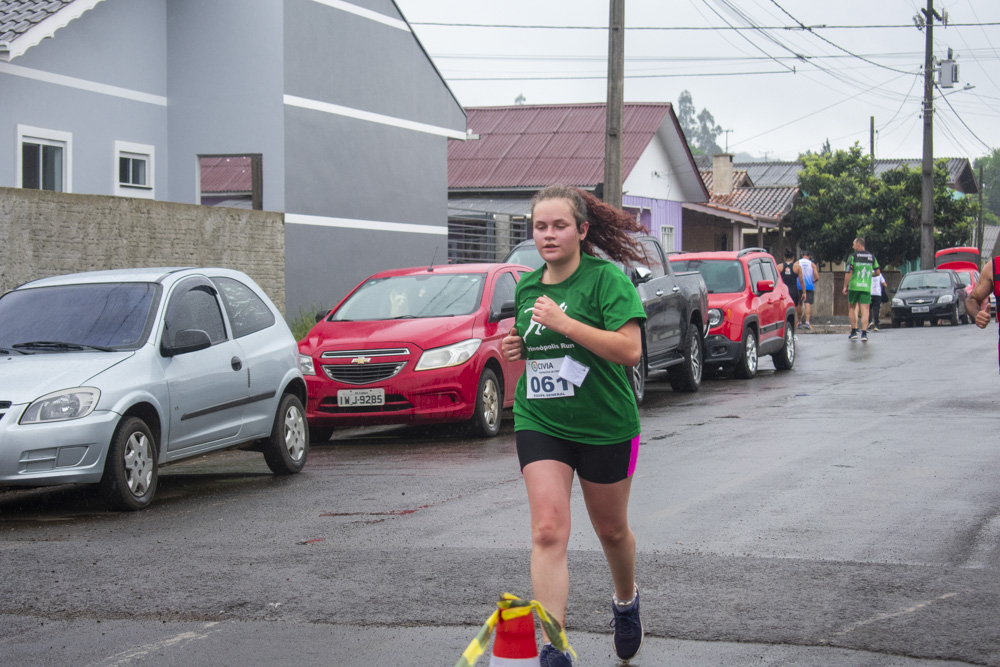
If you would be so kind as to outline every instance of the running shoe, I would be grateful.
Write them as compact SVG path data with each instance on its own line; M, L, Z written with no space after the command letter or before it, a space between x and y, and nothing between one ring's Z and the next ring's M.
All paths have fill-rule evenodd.
M810 322L806 321L808 322L804 322L802 326L803 326L804 329L811 329L811 325Z
M620 611L617 603L613 600L612 604L613 618L609 625L614 627L613 643L617 656L622 660L629 660L637 654L643 641L644 632L639 613L639 593L636 586L633 606L626 611Z
M543 647L539 656L539 663L541 667L573 667L574 662L570 653L557 650L552 644L546 643Z
M872 331L877 332L879 331L879 327L877 325L873 325L871 328Z
M858 337L858 332L856 329L852 329L852 330L849 335L849 340L856 340Z
M867 331L862 331L861 336L861 341L864 342L868 342L868 340Z

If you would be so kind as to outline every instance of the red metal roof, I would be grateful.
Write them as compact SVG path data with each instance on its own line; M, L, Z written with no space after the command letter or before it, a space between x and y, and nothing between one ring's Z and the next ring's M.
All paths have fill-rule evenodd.
M449 188L540 188L554 183L591 188L604 180L605 104L590 104L467 108L468 128L480 136L480 140L448 142ZM627 177L670 111L670 103L625 103L623 115L623 180Z
M200 157L201 175L201 192L209 193L252 192L252 183L251 160L250 156L239 156L235 157Z

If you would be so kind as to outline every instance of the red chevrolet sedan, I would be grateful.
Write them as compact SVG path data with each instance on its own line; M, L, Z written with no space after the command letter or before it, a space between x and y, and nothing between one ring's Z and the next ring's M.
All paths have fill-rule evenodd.
M514 324L514 293L517 280L530 269L520 264L462 264L389 270L375 274L358 285L299 342L300 364L308 389L306 415L313 442L327 441L336 426L466 422L481 436L492 437L499 432L502 410L513 405L515 383L523 369L523 362L506 362L500 352L500 342Z

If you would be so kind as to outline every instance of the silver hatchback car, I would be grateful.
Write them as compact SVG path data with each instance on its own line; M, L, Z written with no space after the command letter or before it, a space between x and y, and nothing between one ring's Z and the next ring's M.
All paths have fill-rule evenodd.
M149 268L91 272L47 278L26 283L0 297L0 485L40 486L67 483L96 483L114 509L138 510L150 505L156 490L159 465L237 445L260 451L274 474L294 474L304 467L310 447L303 406L307 390L299 368L297 344L280 313L257 283L239 271L217 268Z

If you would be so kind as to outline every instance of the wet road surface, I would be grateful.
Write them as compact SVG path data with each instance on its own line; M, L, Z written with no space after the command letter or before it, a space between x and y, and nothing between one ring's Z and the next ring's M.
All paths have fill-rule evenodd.
M831 665L1000 664L1000 490L998 486L996 333L967 326L882 331L866 345L839 335L801 335L795 370L776 373L765 358L754 381L710 378L697 394L674 394L666 382L652 382L642 413L644 436L629 514L639 544L638 571L647 641L633 665L784 664ZM149 510L131 514L108 513L91 489L75 487L0 492L0 663L51 665L295 664L300 665L453 665L503 590L530 596L528 512L508 420L497 439L470 439L455 428L350 430L313 447L304 473L283 479L270 475L259 453L230 452L163 468L157 499ZM576 487L570 554L569 636L585 665L617 665L610 648L609 576Z

